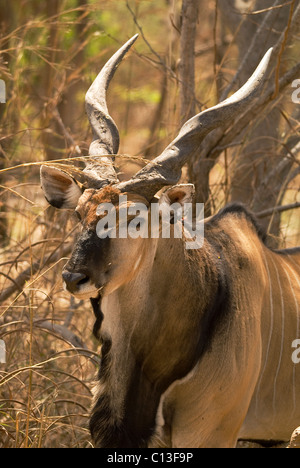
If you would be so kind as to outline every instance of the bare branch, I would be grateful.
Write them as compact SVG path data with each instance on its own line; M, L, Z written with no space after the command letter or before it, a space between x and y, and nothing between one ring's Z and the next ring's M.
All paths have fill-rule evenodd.
M275 89L273 99L274 97L275 99L279 92L279 77L280 65L282 60L282 56L288 41L288 36L291 28L296 0L293 0L291 5L290 8L290 12L287 26L283 34L282 40L277 60L277 64L275 72Z
M68 129L65 126L62 119L58 109L56 106L53 111L53 117L56 121L58 125L63 133L67 143L70 148L71 152L81 156L82 154L81 150L79 146L75 141Z
M126 5L133 18L133 20L137 27L141 35L141 36L151 52L158 60L158 62L157 63L163 67L169 73L171 77L177 80L176 74L174 72L166 63L162 58L153 48L145 36L145 35L142 28L137 20L136 16L130 5L129 1L127 0Z
M224 134L224 129L217 129L212 134L207 137L201 150L201 158L195 164L194 170L200 165L202 159L207 158L211 161L213 166L214 162L224 149L225 148L229 147L234 139L243 132L253 118L257 120L257 116L263 116L266 106L270 104L275 105L276 101L273 100L274 90L275 88L273 83L263 94L244 115L240 117L236 123L230 127L229 131ZM281 78L279 82L279 89L280 93L283 92L286 87L296 79L300 72L300 63L298 63Z
M224 91L221 97L221 100L225 99L240 80L245 68L247 69L250 58L257 56L256 50L262 50L261 44L264 43L264 36L268 30L267 24L272 24L273 18L276 13L276 9L273 7L282 7L280 0L277 0L267 14L256 32L248 49L246 54L245 54L237 72L230 84ZM274 52L270 62L274 65L281 49L287 42L287 35L292 38L295 31L298 27L298 21L300 13L300 4L295 11L293 9L289 22L288 27L284 30L276 44L274 46Z
M14 281L13 285L9 286L8 288L4 289L0 295L0 303L6 300L13 294L18 291L18 290L22 292L24 286L27 281L35 274L42 269L57 262L61 259L67 256L71 253L72 249L72 244L68 244L68 245L64 247L62 252L60 249L58 249L49 255L42 266L39 261L35 262L18 275L18 277Z
M82 340L74 333L65 326L58 324L45 320L38 320L34 322L34 326L38 328L44 329L48 331L64 341L65 341L72 345L76 349L78 353L92 360L97 364L99 364L99 359L96 358L93 353L90 352L88 348Z
M275 213L282 213L282 212L291 210L295 209L300 208L300 202L296 202L296 203L273 207L274 208L267 209L255 214L257 218L264 218L272 215Z

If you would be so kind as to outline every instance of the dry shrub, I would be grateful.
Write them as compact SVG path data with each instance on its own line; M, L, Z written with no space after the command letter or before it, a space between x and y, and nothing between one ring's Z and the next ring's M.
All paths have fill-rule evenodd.
M61 270L70 253L71 245L68 241L77 225L71 216L54 211L40 198L41 194L37 186L24 186L14 187L15 193L10 192L2 197L9 208L9 218L8 231L10 242L1 254L0 293L0 338L5 341L7 353L5 364L0 364L0 447L89 447L88 417L91 400L92 382L98 367L97 349L98 345L91 335L93 317L88 303L78 302L62 289Z

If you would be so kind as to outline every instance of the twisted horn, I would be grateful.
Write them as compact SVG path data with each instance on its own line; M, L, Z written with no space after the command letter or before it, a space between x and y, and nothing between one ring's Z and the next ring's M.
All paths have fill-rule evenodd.
M181 176L181 169L191 155L197 151L201 143L207 134L214 129L234 120L237 116L245 111L255 96L257 96L263 85L271 55L273 49L269 49L253 74L244 86L229 98L217 105L200 113L189 120L183 125L178 135L164 151L162 154L149 163L133 177L128 181L120 183L117 187L122 191L135 192L143 195L146 199L151 200L155 193L163 187L169 185L173 185L177 183Z
M117 183L118 179L113 164L112 160L108 155L117 154L119 146L119 134L118 129L114 121L109 114L106 101L106 93L111 80L119 64L137 39L138 35L135 35L115 53L102 69L88 90L85 97L86 112L93 132L93 139L89 148L89 155L93 157L87 164L86 168L83 171L90 187L100 188L110 183Z

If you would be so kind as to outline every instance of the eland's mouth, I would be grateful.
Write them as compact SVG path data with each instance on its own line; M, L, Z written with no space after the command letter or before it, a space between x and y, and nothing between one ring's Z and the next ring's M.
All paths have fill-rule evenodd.
M63 287L67 291L75 297L82 300L84 299L97 298L102 288L97 288L95 284L91 280L88 276L83 273L77 272L73 273L66 270L62 274L64 282Z
M87 300L95 298L97 298L98 294L98 290L94 288L90 288L92 289L83 290L79 292L75 293L71 293L74 297L80 300Z

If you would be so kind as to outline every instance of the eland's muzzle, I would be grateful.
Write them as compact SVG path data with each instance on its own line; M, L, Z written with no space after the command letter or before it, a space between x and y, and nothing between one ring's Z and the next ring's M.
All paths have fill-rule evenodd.
M63 279L65 283L66 288L71 294L75 294L80 292L82 286L86 285L90 282L90 278L85 274L80 272L69 272L68 270L64 270L62 274Z

